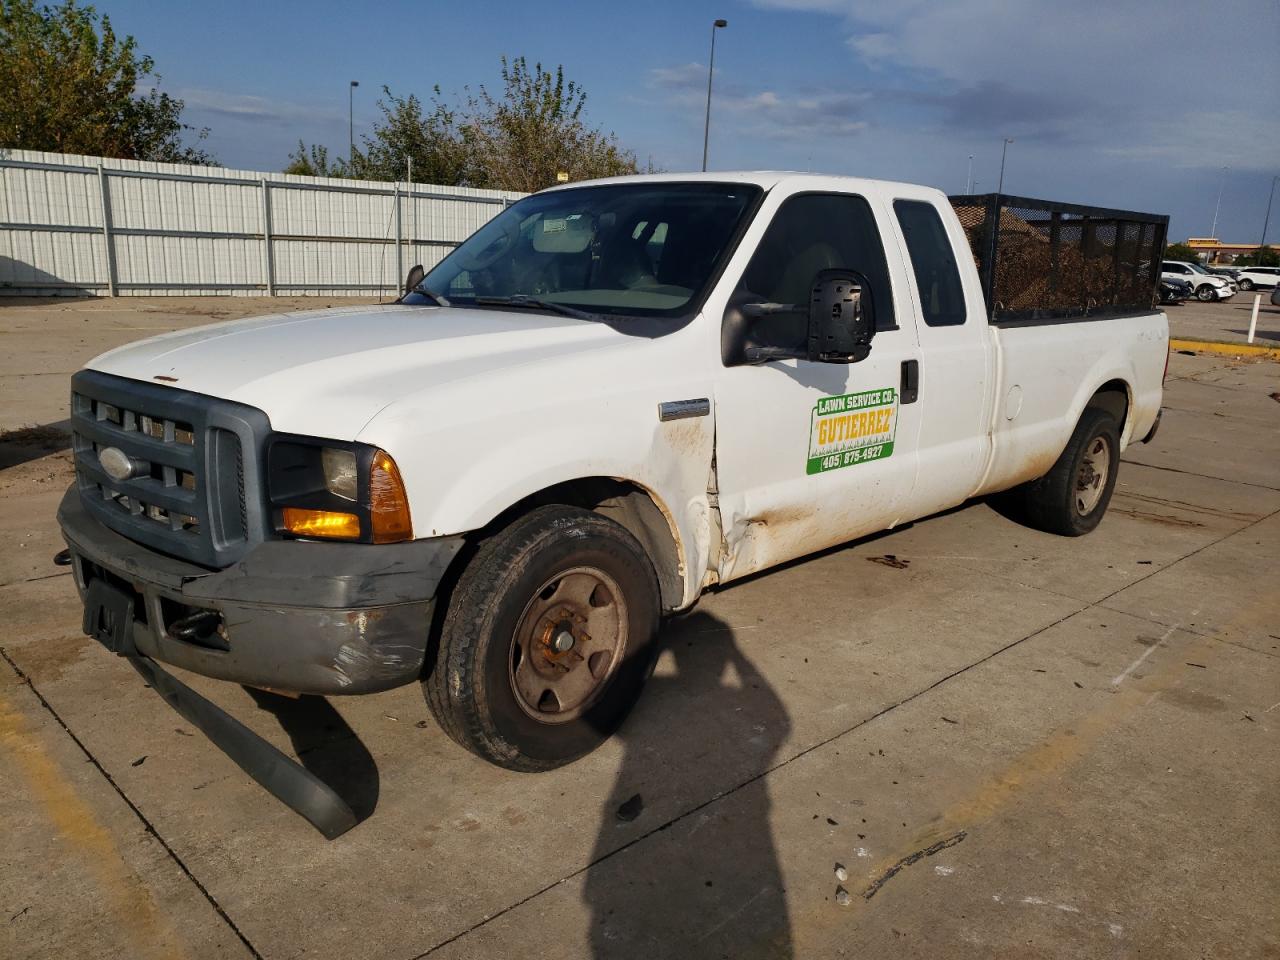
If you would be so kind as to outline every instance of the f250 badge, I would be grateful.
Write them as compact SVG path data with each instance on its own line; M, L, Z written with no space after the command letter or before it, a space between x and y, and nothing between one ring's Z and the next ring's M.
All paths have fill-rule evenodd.
M890 387L881 389L818 399L812 411L809 448L806 471L809 475L892 456L897 423L898 401L896 390Z

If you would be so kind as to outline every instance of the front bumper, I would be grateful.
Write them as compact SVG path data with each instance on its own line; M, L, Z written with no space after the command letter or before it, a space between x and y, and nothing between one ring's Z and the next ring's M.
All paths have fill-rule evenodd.
M108 528L86 511L74 486L64 497L57 513L82 601L93 580L104 580L134 597L131 648L116 652L141 655L206 676L273 690L322 695L368 693L387 689L417 680L424 662L436 588L464 541L460 536L381 545L271 540L258 545L236 564L215 571L147 549ZM197 636L178 636L197 614L210 626Z

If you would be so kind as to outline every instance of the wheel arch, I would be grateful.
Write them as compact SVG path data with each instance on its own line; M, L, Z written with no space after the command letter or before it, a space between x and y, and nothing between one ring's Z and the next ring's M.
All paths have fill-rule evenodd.
M555 504L581 507L611 519L635 536L652 562L658 582L663 610L668 612L684 606L685 588L685 556L678 529L672 514L652 490L631 480L601 476L587 476L559 482L523 497L500 513L484 527L467 536L477 540L496 532L538 507Z
M1115 377L1099 386L1085 403L1084 410L1092 407L1104 410L1114 417L1120 429L1120 436L1123 442L1127 434L1129 414L1132 408L1132 388L1128 382Z

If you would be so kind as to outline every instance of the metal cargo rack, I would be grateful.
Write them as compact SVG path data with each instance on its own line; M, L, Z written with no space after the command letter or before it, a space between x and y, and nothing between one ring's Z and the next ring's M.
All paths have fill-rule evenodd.
M1096 319L1153 309L1169 222L1167 216L996 194L953 196L949 198L965 230L979 271L990 322L1010 325L1086 318Z

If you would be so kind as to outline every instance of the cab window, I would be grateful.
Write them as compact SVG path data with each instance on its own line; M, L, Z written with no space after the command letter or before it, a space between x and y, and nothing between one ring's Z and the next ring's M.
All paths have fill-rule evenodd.
M933 205L924 201L896 200L894 209L905 239L915 278L924 320L928 326L962 325L966 319L965 301L953 249L940 216Z
M787 199L774 216L743 275L733 299L736 304L752 303L773 305L770 313L753 321L748 334L753 342L763 345L796 349L798 356L805 355L809 305L813 281L821 270L841 268L857 270L867 277L874 304L878 329L896 329L891 286L883 246L872 211L864 197L839 194L800 194Z

